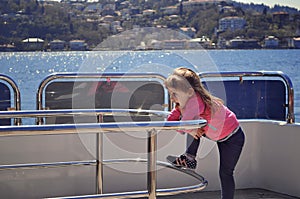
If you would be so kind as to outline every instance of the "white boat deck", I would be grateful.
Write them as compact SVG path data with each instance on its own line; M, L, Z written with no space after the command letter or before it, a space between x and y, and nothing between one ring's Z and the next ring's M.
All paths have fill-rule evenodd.
M43 107L37 113L17 111L19 115L12 115L13 111L9 111L9 118L28 117L32 115L37 118L39 123L44 125L7 126L1 126L0 163L0 198L17 198L28 199L48 197L84 197L88 195L97 195L98 190L102 190L104 194L121 193L144 191L146 196L149 190L152 197L154 188L163 190L186 187L200 183L190 175L159 165L157 169L157 184L153 183L156 177L144 174L153 170L145 164L135 164L141 163L146 159L164 162L167 155L174 155L182 153L185 149L185 137L175 132L173 127L165 121L160 125L166 125L164 130L160 130L162 126L158 125L159 120L151 119L150 124L142 123L128 125L127 121L133 120L131 111L127 111L131 115L112 118L108 118L109 122L104 121L103 112L96 117L80 115L82 111L77 109L64 110L66 106L64 101L57 103L55 95L52 100L55 105L63 103L64 107L55 107L45 111ZM235 199L292 199L300 198L300 157L298 153L300 149L300 124L268 119L249 119L239 120L246 136L246 143L235 171L236 189ZM203 139L197 156L199 165L195 172L204 177L208 181L208 185L203 191L171 196L159 196L156 198L173 199L199 199L215 199L220 198L219 184L218 167L219 155L216 143L207 139ZM143 91L135 98L118 93L124 98L113 96L122 102L116 104L135 104L135 100L151 94L151 99L156 99L152 92L153 84L147 95ZM63 97L74 95L73 85L69 92L63 93ZM39 118L56 114L54 118L47 118L45 124ZM143 108L147 110L158 102L149 103ZM89 107L82 107L94 116L94 110ZM96 136L100 132L109 132L102 136ZM155 139L144 139L157 137L157 144L154 148ZM102 166L97 160L106 160ZM3 112L2 118L6 118L7 112ZM150 148L158 153L156 154L149 152ZM140 160L126 163L125 162L132 159ZM70 98L69 105L73 105L74 101ZM107 102L112 102L109 94ZM81 97L78 101L86 103ZM163 99L158 104L166 103ZM149 165L154 168L155 162ZM137 86L133 86L132 90L136 90ZM175 180L170 180L170 176L174 177ZM146 83L137 88L143 88ZM110 120L118 122L111 124ZM166 192L174 195L175 192ZM150 181L153 186L148 186ZM141 99L143 106L145 101ZM287 120L293 121L292 117ZM158 127L156 132L152 131ZM70 115L70 110L74 116ZM138 113L142 112L138 109Z
M299 197L294 197L270 191L263 189L239 189L241 190L236 190L235 197L235 199L296 199ZM166 199L212 199L216 199L220 198L220 191L203 191L201 192L190 193L171 196L163 196L157 198Z

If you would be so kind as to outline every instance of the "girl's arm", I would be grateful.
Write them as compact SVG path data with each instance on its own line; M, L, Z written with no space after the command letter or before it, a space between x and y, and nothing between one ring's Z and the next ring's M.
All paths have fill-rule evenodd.
M170 121L180 121L181 119L182 114L181 111L179 104L176 104L175 108L171 111L170 115L168 115L167 120ZM178 132L182 134L184 134L186 133L182 130L175 130Z
M175 107L171 112L169 116L168 114L167 120L170 121L179 121L181 118L181 111L178 104L177 103Z
M195 98L190 99L186 105L186 106L183 113L182 112L182 116L181 120L193 120L202 118L200 116L204 111L204 109L205 105L199 97L197 98L195 97ZM201 137L205 134L205 129L203 128L199 128L197 129L185 130L186 133L188 133L196 139L197 139Z

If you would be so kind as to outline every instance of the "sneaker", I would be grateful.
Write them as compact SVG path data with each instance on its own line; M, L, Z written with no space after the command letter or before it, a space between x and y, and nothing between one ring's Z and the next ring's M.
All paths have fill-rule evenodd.
M168 162L169 162L176 167L181 168L192 169L196 169L197 163L197 161L195 159L193 160L188 159L185 154L182 155L178 157L176 156L171 156L171 155L166 158Z

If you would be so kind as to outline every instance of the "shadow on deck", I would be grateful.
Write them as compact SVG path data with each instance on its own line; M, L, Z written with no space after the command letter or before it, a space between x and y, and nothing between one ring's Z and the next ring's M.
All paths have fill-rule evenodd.
M275 192L262 189L239 189L241 190L236 190L235 197L235 199L299 199L298 197L294 197L283 194L277 193ZM157 198L166 199L200 199L198 198L205 199L216 199L220 198L220 191L204 191L200 192L190 193L171 196L162 196Z

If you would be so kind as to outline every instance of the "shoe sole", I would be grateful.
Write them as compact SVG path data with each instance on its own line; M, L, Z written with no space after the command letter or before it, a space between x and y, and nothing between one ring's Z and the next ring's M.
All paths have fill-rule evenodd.
M196 170L194 169L183 166L175 164L174 165L174 161L176 161L177 156L167 156L166 159L171 165L172 163L172 167L173 166L180 169L194 171Z

